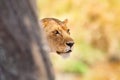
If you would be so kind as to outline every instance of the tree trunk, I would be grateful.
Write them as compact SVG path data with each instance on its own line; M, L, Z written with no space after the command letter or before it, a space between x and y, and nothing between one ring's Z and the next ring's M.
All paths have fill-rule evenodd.
M38 22L37 17L35 12L35 8L33 5L33 1L29 0L0 0L0 80L54 80L53 72L52 70L50 61L46 49L47 49L47 45L45 43L43 39L41 27L40 28Z

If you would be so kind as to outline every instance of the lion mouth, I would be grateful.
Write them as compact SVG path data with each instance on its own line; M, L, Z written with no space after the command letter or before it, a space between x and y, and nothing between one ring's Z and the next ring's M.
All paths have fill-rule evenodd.
M72 52L72 50L70 50L66 52L58 52L57 50L58 55L62 56L64 58L68 58L70 56L70 52Z
M55 51L59 54L69 53L73 51L71 50L66 51L68 52L63 52Z

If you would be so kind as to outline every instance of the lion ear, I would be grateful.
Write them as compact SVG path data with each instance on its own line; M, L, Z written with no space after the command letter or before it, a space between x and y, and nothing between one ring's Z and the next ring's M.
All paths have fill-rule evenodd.
M40 21L40 24L44 27L46 27L48 24L48 22L46 21Z
M67 24L68 20L69 19L66 19L62 22L65 24Z

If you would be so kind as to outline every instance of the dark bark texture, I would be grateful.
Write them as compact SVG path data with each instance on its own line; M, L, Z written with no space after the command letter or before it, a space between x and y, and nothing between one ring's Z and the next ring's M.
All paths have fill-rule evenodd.
M0 80L54 80L54 77L52 67L49 58L47 54L48 52L46 51L47 47L46 43L45 45L44 37L42 35L42 31L40 26L39 28L39 26L35 10L35 5L32 3L35 3L34 0L0 0Z

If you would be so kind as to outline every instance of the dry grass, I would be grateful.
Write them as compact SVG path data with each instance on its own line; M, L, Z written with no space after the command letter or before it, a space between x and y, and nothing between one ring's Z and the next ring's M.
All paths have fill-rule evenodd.
M66 18L70 21L69 22L68 26L70 27L71 31L71 35L74 39L75 41L75 45L74 50L70 58L71 61L78 60L78 61L82 61L83 60L89 64L91 64L95 66L91 68L87 75L84 76L86 80L120 80L120 63L115 63L107 62L108 58L107 57L116 55L119 56L120 56L120 0L64 0L37 0L38 8L40 13L39 17L41 18L48 17L53 17L63 20ZM56 58L55 64L58 65L61 63L63 63L63 60L59 62L58 61ZM104 57L105 61L101 61ZM95 64L95 62L98 62L98 64ZM65 64L65 59L64 62Z

